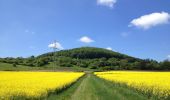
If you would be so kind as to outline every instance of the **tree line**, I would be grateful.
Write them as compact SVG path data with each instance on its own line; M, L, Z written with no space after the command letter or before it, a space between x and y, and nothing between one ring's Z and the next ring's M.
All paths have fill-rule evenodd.
M5 58L0 58L0 62L8 63L13 64L14 68L15 67L18 65L24 65L32 67L37 66L37 67L41 67L46 65L50 63L54 63L58 66L65 67L70 67L77 66L85 68L97 69L104 70L170 70L170 62L167 60L160 62L154 61L156 60L147 59L143 60L143 59L136 58L123 54L100 48L88 47L83 47L81 48L75 48L75 49L59 51L54 53L52 52L44 54L41 55L36 57L32 56L27 58L17 57L19 58L13 58L9 57Z

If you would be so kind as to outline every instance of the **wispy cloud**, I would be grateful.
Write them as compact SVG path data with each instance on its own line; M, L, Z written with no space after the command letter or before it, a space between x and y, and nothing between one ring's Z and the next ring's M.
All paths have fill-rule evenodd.
M29 31L31 30L27 29L26 28L25 33L28 33L34 35L36 33L33 31Z
M27 33L30 31L27 29L24 31Z
M97 4L102 6L106 6L112 8L113 8L115 4L117 1L118 0L97 0Z
M167 57L170 61L170 55L169 55Z
M108 50L112 50L112 48L110 47L105 48Z
M120 35L123 37L128 37L130 33L131 32L122 32Z
M90 43L94 42L94 40L86 36L84 36L82 37L78 40L84 43Z
M145 29L148 29L154 26L160 25L163 24L167 24L169 22L170 18L170 14L169 14L166 12L159 12L161 13L157 12L156 13L152 13L147 15L144 15L138 18L132 20L130 23L129 27L134 26Z
M64 49L60 43L59 42L55 42L48 45L49 48L55 48L60 50Z
M36 49L36 47L34 46L29 46L30 49Z
M35 33L36 32L32 32L30 33L34 35Z

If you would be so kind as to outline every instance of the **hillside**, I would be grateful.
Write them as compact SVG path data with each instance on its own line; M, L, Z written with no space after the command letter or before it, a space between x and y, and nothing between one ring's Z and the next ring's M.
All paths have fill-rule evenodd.
M0 62L13 64L13 66L19 65L23 65L35 67L44 67L51 66L51 68L54 67L77 67L90 69L107 70L151 70L157 70L164 69L168 70L169 69L169 65L167 69L167 67L162 67L163 65L153 60L145 60L133 57L123 54L109 50L101 48L91 47L83 47L79 48L76 48L67 50L63 50L55 52L51 52L40 55L36 57L32 56L28 58L24 58L20 57L16 58L2 58L1 57ZM165 65L170 64L167 61Z
M109 50L101 48L89 47L80 47L82 48L77 48L68 50L64 50L53 53L48 53L38 56L38 58L49 59L47 60L54 62L55 60L57 65L58 64L60 66L70 66L70 67L75 65L76 66L85 67L90 67L92 69L122 69L124 67L126 66L127 68L124 69L131 69L130 67L128 68L129 65L127 64L131 64L133 63L143 61L140 59L136 58L123 54Z
M57 56L62 56L74 58L84 59L88 59L103 58L101 57L108 58L114 58L112 57L120 59L127 58L132 58L134 57L127 56L127 55L116 52L109 50L101 48L89 47L80 47L82 48L77 48L66 50L62 50L55 53L55 55L55 56L59 57ZM40 57L45 56L53 56L54 54L54 53L45 53L47 54L40 55Z

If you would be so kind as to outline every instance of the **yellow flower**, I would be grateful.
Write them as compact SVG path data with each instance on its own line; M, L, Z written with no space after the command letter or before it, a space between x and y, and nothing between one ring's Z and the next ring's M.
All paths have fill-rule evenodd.
M46 97L49 92L53 92L64 88L74 82L84 74L85 73L67 72L7 72L1 71L0 74L0 99L10 100L11 98L16 97L35 98L37 98Z
M122 83L127 85L128 86L143 92L147 94L150 93L156 96L158 96L158 98L165 98L165 99L170 97L170 72L147 72L131 71L110 71L106 72L95 72L95 75L101 78L103 78L110 81L117 83Z

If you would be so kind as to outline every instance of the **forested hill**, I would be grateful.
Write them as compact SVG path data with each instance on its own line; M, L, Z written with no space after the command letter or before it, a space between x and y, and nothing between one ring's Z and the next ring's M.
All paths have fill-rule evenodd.
M13 64L14 66L19 65L25 65L35 67L33 66L41 67L46 66L51 63L53 63L57 65L55 66L66 67L72 67L76 66L80 67L93 69L108 70L119 70L123 69L128 70L170 70L170 63L169 61L165 61L160 63L156 62L158 61L152 60L147 59L145 60L133 57L123 54L109 50L101 48L89 47L80 47L82 48L78 48L67 50L63 50L55 52L56 53L52 52L46 53L36 57L32 56L27 58L17 57L19 58L2 58L1 57L0 62L9 63Z
M74 58L83 59L90 59L103 58L107 58L107 59L111 58L122 59L137 60L137 58L131 57L127 55L116 52L109 50L101 48L89 47L82 47L80 48L76 48L67 50L63 50L53 53L52 52L41 55L39 57L55 56L54 55L57 57L61 56Z

